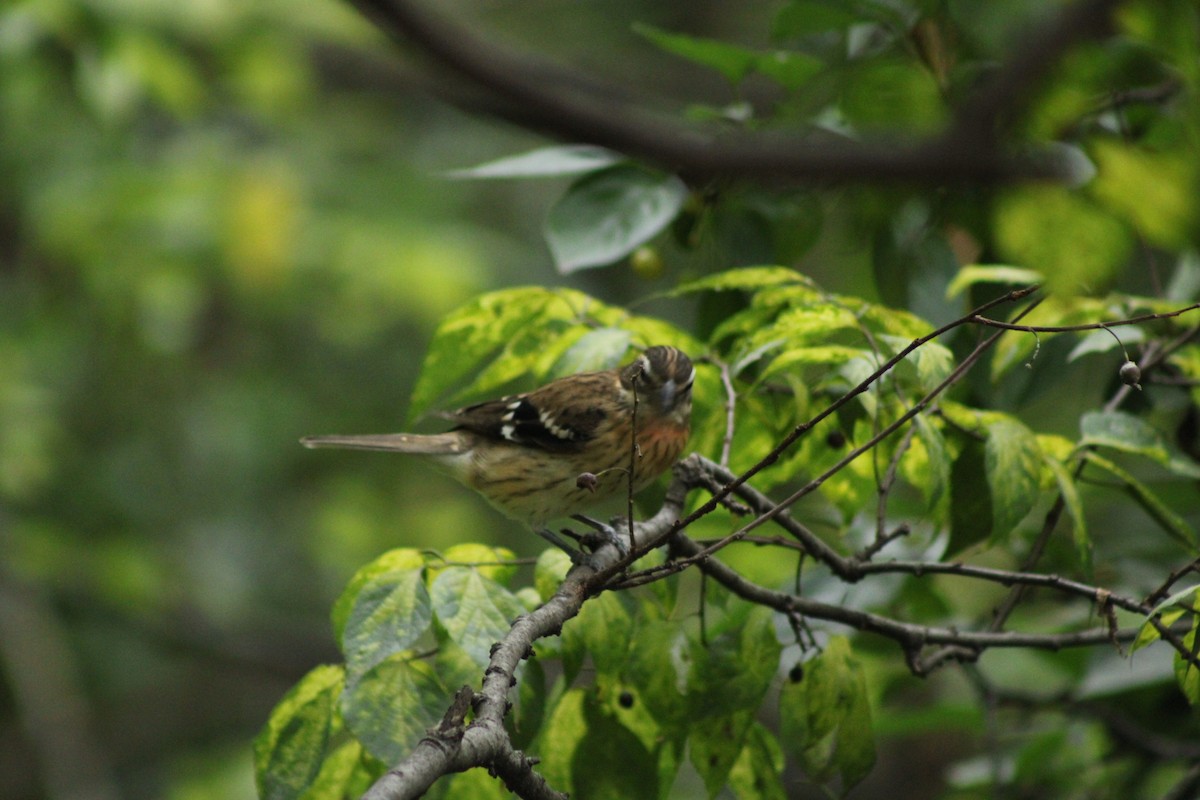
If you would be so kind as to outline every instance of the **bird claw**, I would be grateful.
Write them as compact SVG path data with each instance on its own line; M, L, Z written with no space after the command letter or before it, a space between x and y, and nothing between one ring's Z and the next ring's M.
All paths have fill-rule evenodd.
M593 528L594 532L586 538L600 541L600 547L604 544L611 544L616 547L621 558L626 557L630 551L629 542L611 525L604 523L581 514L576 514L572 518ZM594 550L598 546L593 546Z
M584 552L583 547L594 551L607 544L615 546L621 558L626 557L631 550L626 538L613 526L579 514L572 518L587 525L594 530L580 534L565 528L558 532L543 528L534 529L537 534L567 554L575 566L596 566L594 559L590 553ZM574 538L580 547L572 546L563 536Z

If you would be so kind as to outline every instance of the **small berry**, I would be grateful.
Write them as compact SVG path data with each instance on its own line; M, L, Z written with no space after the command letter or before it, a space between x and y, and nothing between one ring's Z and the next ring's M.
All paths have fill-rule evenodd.
M1131 361L1125 361L1119 369L1119 377L1123 384L1139 389L1141 389L1140 380L1141 375L1139 366L1135 363Z
M662 256L656 248L644 245L634 250L630 257L630 265L635 274L644 279L651 280L661 277L666 269Z

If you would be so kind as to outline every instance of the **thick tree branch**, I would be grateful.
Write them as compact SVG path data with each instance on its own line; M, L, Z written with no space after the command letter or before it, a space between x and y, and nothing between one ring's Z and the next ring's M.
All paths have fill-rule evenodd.
M471 110L483 110L517 124L566 141L597 144L662 166L699 182L719 177L775 181L899 181L925 184L951 182L985 183L1034 179L1069 179L1071 166L1048 154L1013 155L996 140L997 120L1010 121L1018 116L1033 84L1071 47L1082 41L1107 34L1116 0L1080 0L1026 38L1026 45L960 113L949 132L926 140L873 142L806 142L793 136L744 132L736 139L668 121L621 97L625 93L548 64L525 60L406 0L350 0L360 11L395 40L419 50L439 68L456 76L483 97Z

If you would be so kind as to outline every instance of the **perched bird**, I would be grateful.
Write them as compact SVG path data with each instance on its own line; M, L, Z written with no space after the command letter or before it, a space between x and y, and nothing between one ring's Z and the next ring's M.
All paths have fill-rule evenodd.
M580 553L546 525L552 520L570 517L597 529L625 551L625 544L611 527L581 515L584 510L629 490L631 458L633 463L632 492L638 492L674 464L688 441L694 368L687 354L670 346L651 346L628 365L605 371L580 373L560 378L532 391L468 406L445 415L456 424L452 430L439 434L334 435L306 437L300 441L309 448L326 447L398 452L424 456L476 491L509 517L529 524L535 531L579 561Z

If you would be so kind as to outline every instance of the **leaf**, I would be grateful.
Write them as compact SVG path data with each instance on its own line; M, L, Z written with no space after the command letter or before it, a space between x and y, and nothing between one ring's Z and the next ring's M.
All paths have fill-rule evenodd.
M584 708L591 700L583 689L571 688L564 692L551 711L535 744L530 750L537 753L541 760L538 769L549 784L573 797L576 793L572 772L572 765L574 754L587 732Z
M862 667L854 657L848 639L838 636L831 639L821 654L805 664L802 679L785 683L781 691L779 705L781 738L786 748L796 755L806 773L815 780L823 782L840 779L842 792L847 792L867 775L876 760L866 679Z
M633 335L629 330L605 327L590 331L580 338L560 357L555 367L555 373L566 375L582 372L609 369L619 364L632 343Z
M796 51L778 50L758 55L753 64L754 71L772 79L786 89L793 91L800 89L810 82L825 66L821 60L808 54Z
M1200 652L1200 614L1193 613L1192 626L1188 633L1183 637L1183 643L1191 658L1186 658L1177 650L1174 655L1174 669L1177 681L1181 690L1187 699L1189 704L1193 706L1200 704L1200 668L1192 663Z
M1013 189L1002 195L995 206L994 223L997 246L1002 254L1045 275L1047 288L1054 293L1069 295L1100 291L1110 282L1132 248L1132 238L1125 226L1078 194L1063 187L1036 186Z
M430 596L435 615L451 640L458 644L481 668L489 663L491 646L509 631L512 621L524 612L524 607L508 590L483 575L477 570L465 567L449 567L439 574L430 587Z
M379 663L342 691L339 709L346 725L372 756L387 763L394 763L409 752L443 715L452 693L440 680L432 667L423 661L413 659L411 653L401 653Z
M609 714L593 693L589 693L583 707L586 729L572 756L571 769L575 791L572 796L602 800L626 800L633 797L655 798L659 795L657 761L634 732L630 730Z
M625 256L663 230L677 216L688 195L687 187L678 177L629 165L618 165L585 176L574 183L550 210L545 225L544 232L557 267L563 273L610 264Z
M1187 521L1168 506L1144 484L1118 465L1093 451L1085 451L1084 456L1089 463L1106 471L1121 481L1125 489L1144 510L1170 535L1182 544L1190 552L1194 552L1196 547L1196 533Z
M727 42L668 32L643 23L634 23L633 31L649 40L662 50L719 72L732 83L738 83L753 69L759 57L757 52Z
M545 550L538 556L534 573L534 583L539 595L543 601L549 600L557 591L572 566L569 556L560 549L551 547Z
M1044 462L1054 477L1060 494L1072 523L1072 534L1078 556L1086 575L1092 575L1092 543L1087 527L1082 501L1073 475L1061 461L1046 453Z
M675 728L686 721L687 705L679 656L685 644L684 635L677 623L667 621L641 621L630 643L628 656L623 665L622 678L637 689L639 697L661 728Z
M494 354L514 339L519 332L538 322L544 322L547 306L564 316L573 316L575 307L588 299L582 293L552 292L540 287L519 287L485 294L448 315L439 326L429 347L410 402L409 420L413 419L427 412L437 400L458 384L469 374L480 369L486 358Z
M586 652L590 655L597 673L617 675L624 666L632 632L633 622L620 593L606 592L588 600L581 608L578 615L564 624L563 633L564 640L577 637L581 639Z
M1187 612L1193 612L1200 594L1200 583L1177 591L1161 601L1147 614L1131 647L1131 652L1135 652L1145 646L1161 638L1161 634L1151 623L1154 618L1161 615L1159 622L1164 626L1170 627ZM1177 610L1167 611L1177 606Z
M954 368L955 361L953 353L945 346L933 341L926 343L913 352L909 358L916 369L918 387L924 392L932 391L948 377ZM907 347L907 341L903 344Z
M733 603L726 619L711 626L707 645L694 640L690 647L691 664L687 680L687 694L694 717L718 716L758 708L778 669L781 647L776 636L772 614L769 609L740 602Z
M1158 433L1146 422L1130 414L1119 411L1094 411L1083 414L1080 424L1081 433L1080 446L1104 446L1124 452L1142 455L1160 463L1166 463L1168 456L1165 445Z
M1099 199L1128 218L1151 242L1170 248L1183 248L1188 245L1194 232L1200 206L1197 202L1195 187L1199 176L1194 159L1182 152L1152 152L1135 146L1114 141L1097 140L1092 147L1099 172L1090 188Z
M1006 418L998 420L989 426L985 449L985 469L992 499L993 519L992 537L1007 537L1032 508L1038 497L1041 483L1040 477L1044 462L1037 440L1030 430L1015 420Z
M386 573L421 568L424 564L424 557L418 550L411 548L397 548L383 554L357 571L335 603L331 613L331 619L335 640L342 643L346 626L362 588L373 579Z
M1086 412L1081 419L1081 445L1102 446L1148 458L1166 467L1171 471L1187 478L1200 479L1200 466L1183 456L1172 453L1159 432L1142 419L1121 411Z
M807 0L792 0L777 13L772 25L772 38L777 40L847 29L860 21L857 16L845 8L833 3L814 2Z
M714 719L706 719L704 724L693 727L688 737L688 749L691 762L701 776L710 797L716 797L728 780L731 772L742 751L744 742L754 720L752 711L744 710Z
M787 267L766 266L734 269L721 272L683 284L668 292L667 296L674 297L704 291L751 291L767 287L794 284L799 284L815 289L810 280L801 273Z
M441 552L442 561L452 564L464 564L477 571L482 575L503 586L507 586L519 570L517 564L511 563L516 556L510 549L475 543L461 543L450 546ZM430 567L427 574L434 580L444 567L438 567L436 560Z
M1107 330L1096 330L1081 338L1067 356L1067 361L1072 362L1085 355L1092 353L1103 353L1122 348L1145 339L1145 332L1139 327L1122 327L1119 334L1115 334Z
M408 648L426 632L432 620L432 609L423 573L423 567L391 571L374 576L363 585L357 594L342 637L342 649L346 656L347 668L352 680L387 658Z
M924 414L918 414L913 421L916 427L917 436L925 451L927 464L921 475L924 480L919 480L914 477L914 482L921 490L926 500L927 506L931 508L937 504L950 485L951 477L951 461L945 445L945 440L940 430L928 420Z
M1137 636L1131 646L1131 653L1136 651L1160 639L1161 635L1157 628L1150 624L1148 617L1140 628ZM1167 611L1161 613L1160 621L1163 626L1171 626L1185 615L1186 611L1181 610Z
M600 170L626 160L624 156L604 148L591 145L565 145L540 148L518 155L506 157L468 168L454 170L448 173L451 178L470 179L521 178L575 176Z
M967 439L952 465L950 478L951 502L951 532L947 553L956 554L991 537L993 529L993 499L986 479L984 447L973 439Z
M1000 265L969 265L961 268L947 286L945 294L948 299L958 296L970 287L979 284L993 284L1027 286L1039 284L1044 280L1042 274L1035 270L1012 266Z
M331 738L340 726L337 716L337 698L342 689L344 674L340 667L324 665L314 668L291 689L273 710L266 724L254 741L255 771L259 797L265 800L288 800L299 797L319 775Z
M728 784L736 796L745 800L786 800L787 794L781 781L785 765L783 752L774 734L763 725L756 721L751 724L742 749L728 776Z
M349 739L338 746L322 761L319 773L302 795L301 800L322 800L328 798L355 797L361 795L377 776L368 765L362 745L354 739Z

